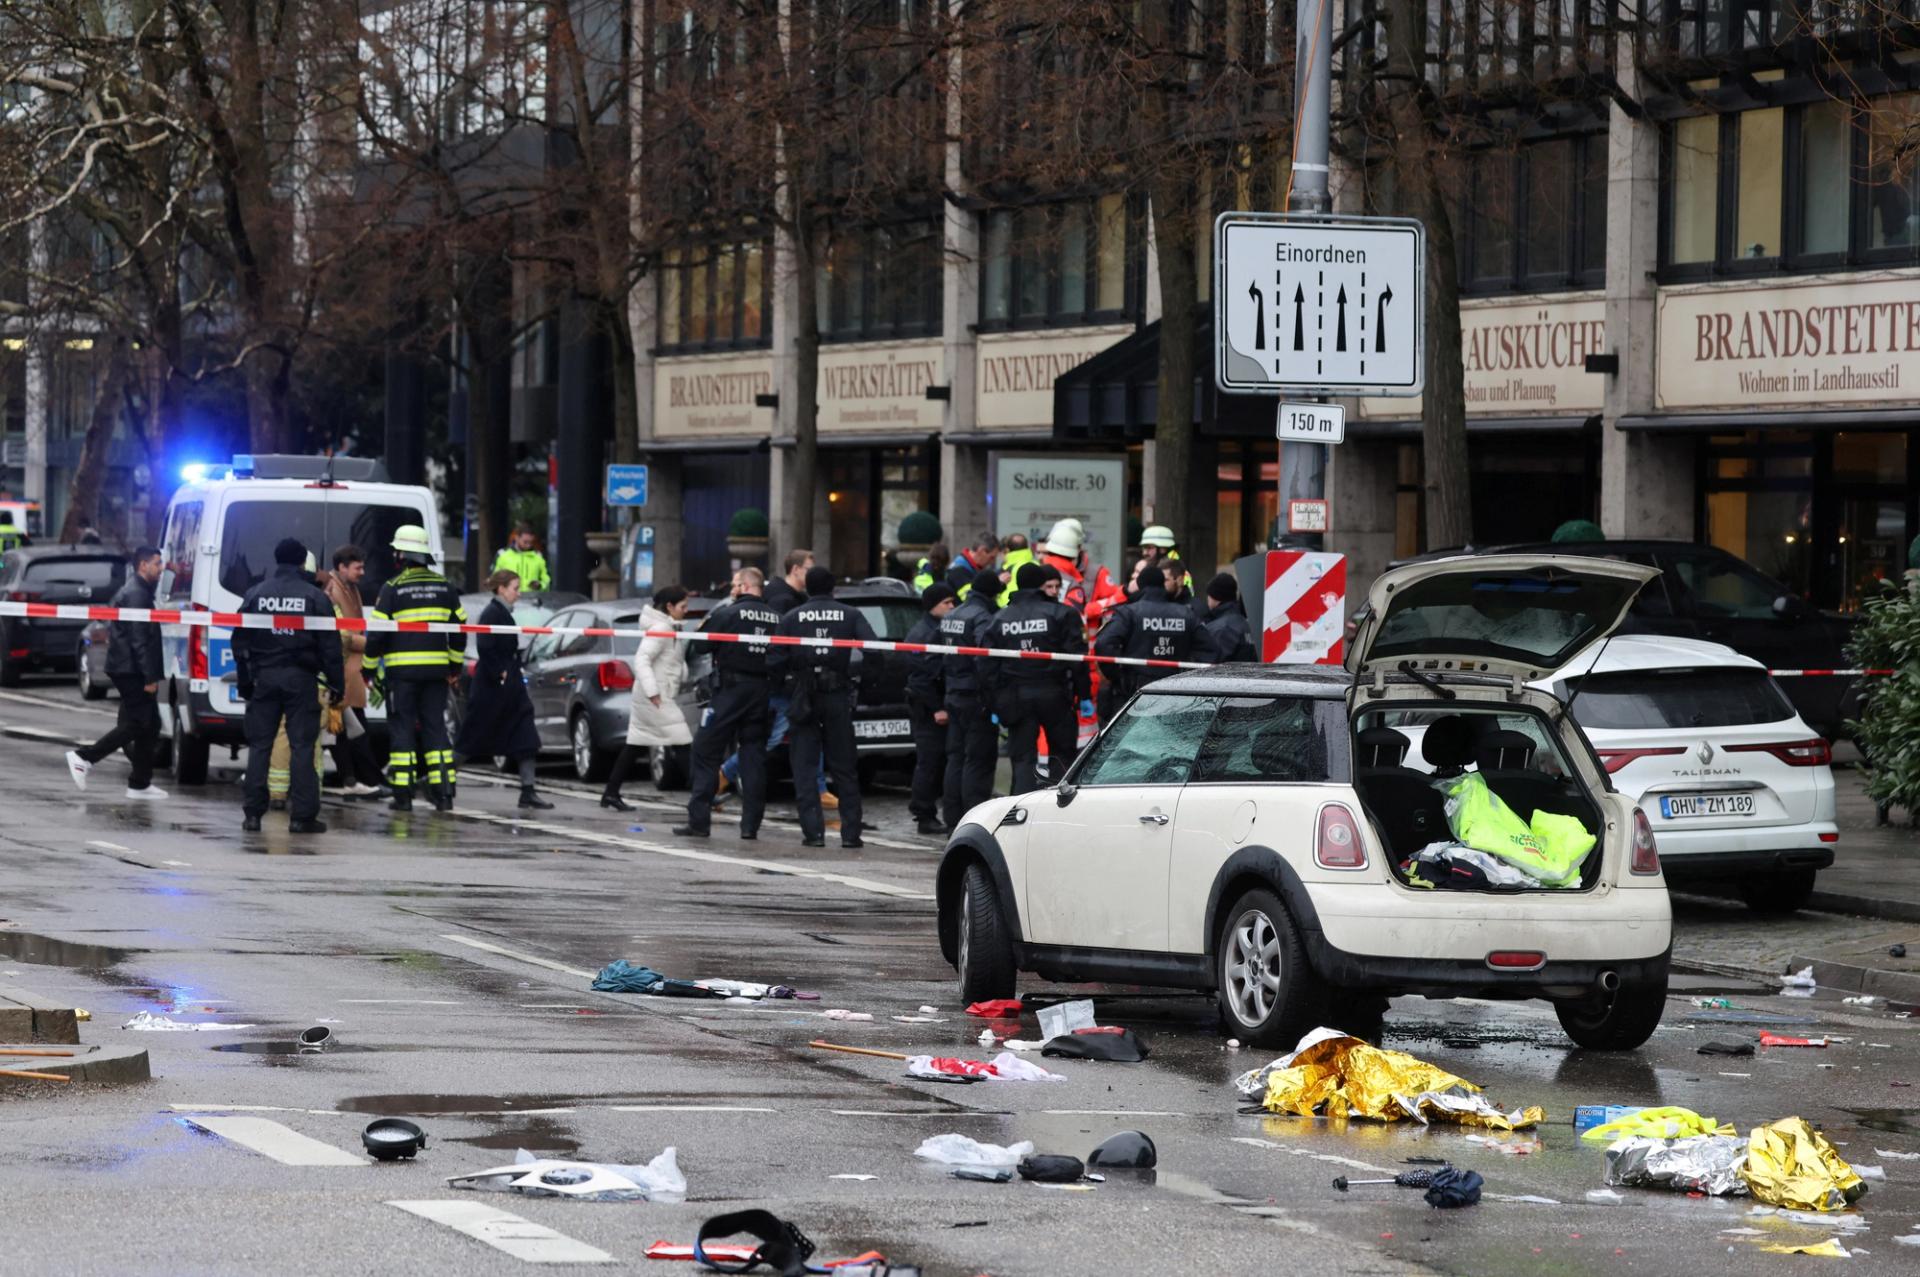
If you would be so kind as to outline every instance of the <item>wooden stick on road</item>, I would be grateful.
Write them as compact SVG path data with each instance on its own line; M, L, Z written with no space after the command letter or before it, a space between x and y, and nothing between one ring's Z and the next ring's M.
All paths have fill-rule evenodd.
M0 1069L0 1077L5 1077L38 1080L45 1080L66 1083L72 1080L68 1075L31 1071Z
M70 1051L43 1049L0 1048L0 1056L62 1057L70 1058L76 1054Z
M809 1043L812 1048L898 1060L905 1060L910 1058L907 1054L826 1042L821 1040L814 1040Z

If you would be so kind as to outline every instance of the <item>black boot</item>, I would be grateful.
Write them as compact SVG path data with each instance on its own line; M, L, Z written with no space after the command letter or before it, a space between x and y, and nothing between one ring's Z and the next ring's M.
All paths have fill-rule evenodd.
M246 815L243 820L243 832L260 832L262 827L261 817L257 815Z
M535 789L531 787L522 787L517 805L523 809L533 809L550 810L554 808L554 804L541 798Z
M289 832L295 834L321 834L327 832L328 826L322 821L315 819L302 820L296 819L289 822Z
M453 808L453 797L450 791L443 788L437 788L431 791L431 799L434 809L438 812L450 812Z
M599 805L603 808L619 812L628 812L633 810L632 806L624 802L618 794L613 792L605 792L600 796Z
M710 829L697 828L684 824L673 826L671 832L677 836L705 838L710 837Z
M390 809L395 812L410 812L412 808L412 797L410 789L395 786L392 790L390 802Z

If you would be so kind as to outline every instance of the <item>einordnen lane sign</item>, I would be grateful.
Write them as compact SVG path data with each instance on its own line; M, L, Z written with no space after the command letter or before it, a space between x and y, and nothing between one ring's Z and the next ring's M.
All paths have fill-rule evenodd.
M1289 390L1381 396L1420 395L1424 376L1425 234L1421 223L1410 219L1227 213L1216 219L1214 302L1216 383L1223 392L1279 394Z

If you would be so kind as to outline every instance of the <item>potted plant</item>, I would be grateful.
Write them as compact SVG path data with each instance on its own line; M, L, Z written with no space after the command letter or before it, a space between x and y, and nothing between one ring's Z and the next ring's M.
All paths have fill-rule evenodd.
M898 544L895 550L895 559L902 566L912 570L934 544L943 539L944 530L938 518L929 512L916 510L903 517L896 532Z
M767 515L761 510L749 507L737 510L730 516L727 532L727 549L731 556L749 562L766 559L769 543L769 527Z

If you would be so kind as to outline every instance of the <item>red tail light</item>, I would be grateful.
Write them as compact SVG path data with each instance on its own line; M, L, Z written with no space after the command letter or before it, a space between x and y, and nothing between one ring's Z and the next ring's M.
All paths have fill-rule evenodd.
M1638 875L1654 875L1661 872L1656 842L1649 820L1644 811L1636 807L1633 813L1630 871Z
M1485 961L1490 968L1506 970L1538 970L1545 965L1546 955L1539 951L1493 951L1488 954Z
M43 592L17 589L7 593L8 600L18 602L34 602L41 601L43 597Z
M1630 763L1645 757L1679 755L1685 752L1684 746L1673 747L1600 749L1596 751L1606 771L1610 774L1616 773Z
M1808 767L1829 765L1832 760L1832 752L1829 744L1823 737L1807 740L1725 746L1727 752L1767 752L1789 766Z
M188 627L187 646L188 676L190 680L206 680L210 676L207 649L207 626L193 625ZM203 605L190 605L190 610L207 611Z
M1327 803L1319 811L1315 853L1315 861L1321 868L1341 870L1364 869L1368 862L1367 852L1356 818L1350 809L1340 803Z
M597 678L600 691L607 692L632 689L635 681L631 666L623 660L609 660L600 662L597 667Z
M8 648L8 659L18 661L24 661L31 657L32 651L31 647Z

